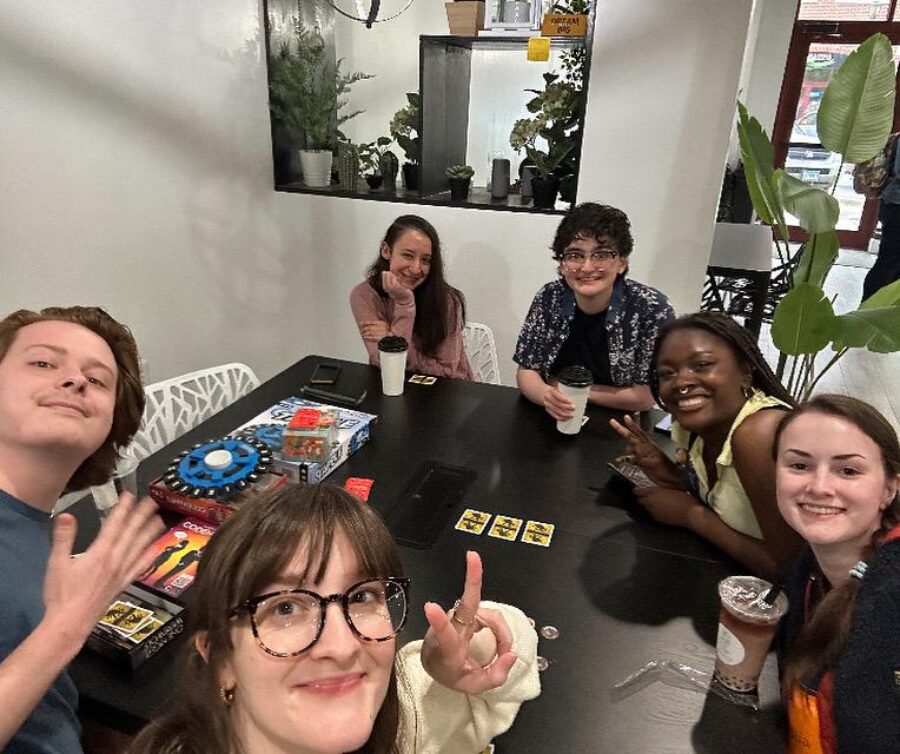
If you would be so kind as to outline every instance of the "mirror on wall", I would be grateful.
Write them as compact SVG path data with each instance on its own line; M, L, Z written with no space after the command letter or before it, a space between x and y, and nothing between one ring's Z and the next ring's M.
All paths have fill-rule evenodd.
M539 29L502 28L503 0L490 0L494 23L481 21L475 36L450 36L447 8L431 0L382 0L373 26L342 14L366 16L371 3L334 0L265 0L275 188L300 192L314 191L386 201L450 203L523 211L563 211L575 197L586 92L590 36L554 37L528 42L541 34ZM550 0L506 0L515 7L533 3L534 26L550 10L590 10L585 0L565 0L554 8ZM542 183L555 184L555 198L533 198ZM524 9L511 8L507 17L525 18ZM481 5L470 0L451 5Z

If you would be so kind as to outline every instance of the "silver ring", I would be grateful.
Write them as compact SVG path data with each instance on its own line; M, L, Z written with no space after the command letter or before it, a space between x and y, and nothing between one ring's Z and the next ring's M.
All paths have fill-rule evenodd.
M452 612L451 620L462 626L468 626L474 624L478 619L477 614L473 616L471 620L465 621L458 617L457 611L461 604L461 600L457 598L452 609L453 613Z

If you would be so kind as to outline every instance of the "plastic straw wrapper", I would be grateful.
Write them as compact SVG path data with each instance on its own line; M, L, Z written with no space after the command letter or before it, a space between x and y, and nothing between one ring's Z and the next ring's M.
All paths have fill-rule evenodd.
M668 659L651 660L637 671L614 685L611 691L611 695L614 701L619 701L636 693L657 680L670 687L686 689L703 694L711 693L731 703L757 711L761 709L757 693L740 693L729 690L716 681L711 672L696 669L677 661Z

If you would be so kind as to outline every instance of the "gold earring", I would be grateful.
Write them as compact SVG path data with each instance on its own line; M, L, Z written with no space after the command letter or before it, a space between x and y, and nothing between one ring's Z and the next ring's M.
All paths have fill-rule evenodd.
M228 707L232 706L234 699L234 687L230 688L220 687L219 691L220 699L224 706Z

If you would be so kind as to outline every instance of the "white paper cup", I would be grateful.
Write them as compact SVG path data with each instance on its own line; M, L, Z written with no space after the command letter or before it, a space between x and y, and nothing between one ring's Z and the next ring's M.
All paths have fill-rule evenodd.
M572 401L575 407L573 416L569 420L557 422L557 430L563 434L572 435L579 433L582 425L582 420L586 406L588 397L593 380L591 372L583 366L572 366L564 369L557 375L557 388Z
M404 390L406 363L408 344L402 336L387 336L379 341L380 362L381 366L382 389L384 396L401 396Z

